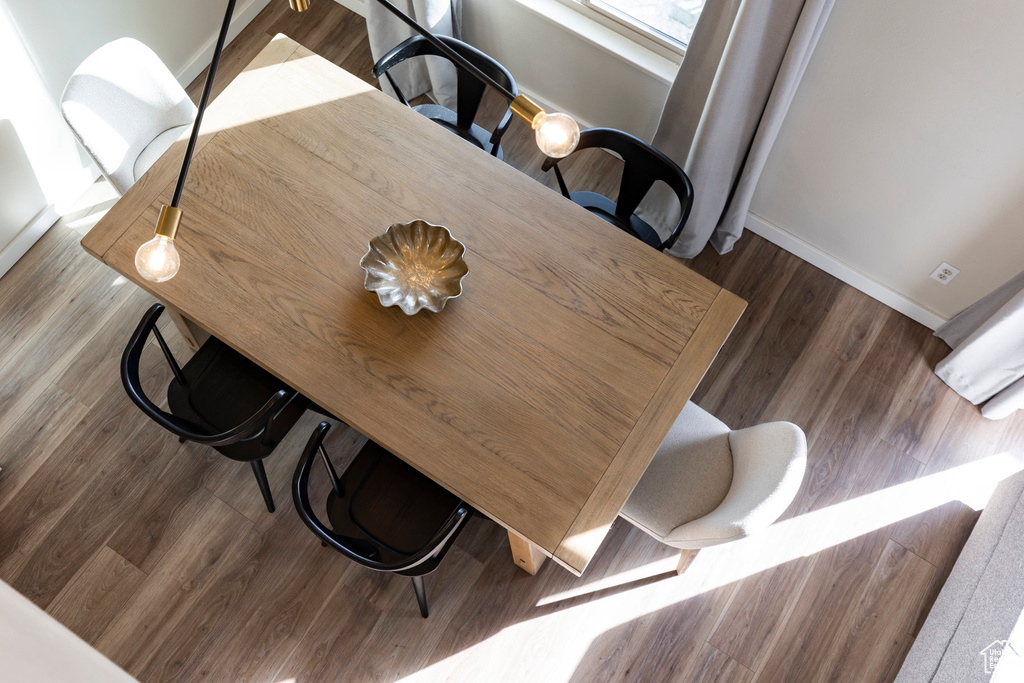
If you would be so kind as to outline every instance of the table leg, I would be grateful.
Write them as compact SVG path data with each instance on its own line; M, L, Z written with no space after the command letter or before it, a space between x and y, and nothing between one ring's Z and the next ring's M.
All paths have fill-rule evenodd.
M530 574L535 575L545 561L547 557L542 550L514 532L509 529L508 534L512 555L516 565Z
M696 558L699 550L682 549L676 570L677 574L683 574L689 567Z
M188 345L193 351L197 351L200 347L210 336L207 332L185 317L173 307L165 303L165 310Z

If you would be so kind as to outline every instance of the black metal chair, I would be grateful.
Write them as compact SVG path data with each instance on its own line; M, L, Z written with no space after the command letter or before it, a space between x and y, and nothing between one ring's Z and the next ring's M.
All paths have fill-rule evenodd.
M664 154L638 138L622 131L608 128L593 128L581 131L579 144L574 152L595 147L613 151L624 160L623 171L616 202L598 193L582 191L570 193L558 166L559 159L547 158L541 167L544 172L554 169L561 192L565 197L658 250L669 249L679 237L691 210L694 194L692 184L681 168ZM664 181L678 197L681 209L680 218L667 239L662 240L654 228L633 213L655 182Z
M128 396L146 415L183 441L189 441L209 445L228 458L250 463L268 510L274 512L274 503L262 460L273 452L276 446L301 416L309 403L306 398L214 337L209 338L183 367L179 366L156 325L165 306L155 303L144 315L122 355L121 378ZM169 413L158 407L144 392L140 376L140 363L143 351L151 332L155 337L174 375L167 388Z
M424 104L412 106L414 110L433 120L457 135L498 158L503 158L500 142L513 116L509 107L492 133L474 123L486 86L475 76L457 66L457 113L436 104ZM428 56L440 57L454 64L423 36L416 35L398 45L380 59L373 68L373 75L379 80L382 75L387 78L401 103L411 107L389 72L395 66L413 57ZM446 44L514 94L518 94L518 88L510 72L491 57L464 42L445 36L437 36Z
M342 475L338 476L322 443L331 425L322 421L314 430L294 474L292 492L296 509L304 522L322 542L357 563L372 569L411 577L422 617L429 617L423 577L437 568L474 511L470 506L374 442L369 440ZM326 512L330 527L322 522L313 511L309 497L309 479L313 461L319 452L333 486L326 500Z

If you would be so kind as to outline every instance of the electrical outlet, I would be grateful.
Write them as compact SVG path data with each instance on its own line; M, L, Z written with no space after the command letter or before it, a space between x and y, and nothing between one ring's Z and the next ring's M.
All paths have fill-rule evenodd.
M934 270L930 277L941 284L946 285L959 274L960 270L945 262L943 262Z

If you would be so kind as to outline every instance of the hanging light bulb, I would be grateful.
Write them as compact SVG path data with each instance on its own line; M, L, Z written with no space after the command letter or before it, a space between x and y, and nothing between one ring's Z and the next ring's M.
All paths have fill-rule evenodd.
M546 156L556 158L562 158L570 154L578 145L580 137L580 128L573 118L563 113L549 113L542 112L534 123L537 145Z
M578 125L572 117L562 113L548 113L535 103L524 95L520 94L512 100L510 107L515 114L529 123L536 132L536 142L541 151L549 157L560 158L567 156L573 152L578 144L580 135L580 130Z
M176 275L180 266L180 257L174 244L174 240L182 212L175 207L164 205L161 210L157 223L156 233L154 237L139 247L135 257L135 265L141 276L147 280L157 283L167 281Z

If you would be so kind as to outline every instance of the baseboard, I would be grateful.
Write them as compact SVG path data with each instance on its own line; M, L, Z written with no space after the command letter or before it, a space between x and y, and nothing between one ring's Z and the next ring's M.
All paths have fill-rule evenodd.
M207 43L187 64L177 75L177 79L183 87L187 87L211 62L216 45L218 26L210 27L215 32ZM250 0L243 8L236 10L232 19L226 42L228 44L272 1L278 2L284 0Z
M745 227L753 232L801 259L821 269L871 297L933 330L947 322L941 316L876 281L835 258L753 213L748 213Z
M24 228L19 232L9 244L0 251L0 278L6 273L60 217L52 204L45 208Z

